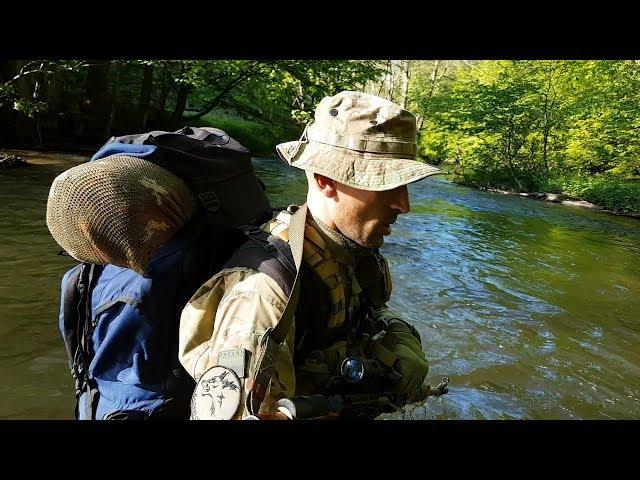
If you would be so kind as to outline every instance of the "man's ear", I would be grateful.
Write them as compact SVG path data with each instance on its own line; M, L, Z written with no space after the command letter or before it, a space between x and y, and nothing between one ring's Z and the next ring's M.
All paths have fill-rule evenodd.
M337 191L335 181L323 175L316 173L313 174L315 183L318 189L322 194L328 198L333 198L337 195Z

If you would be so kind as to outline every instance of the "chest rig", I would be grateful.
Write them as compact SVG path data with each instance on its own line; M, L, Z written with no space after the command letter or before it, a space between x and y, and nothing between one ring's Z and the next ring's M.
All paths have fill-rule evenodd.
M295 315L296 333L294 360L296 366L297 392L314 393L329 380L347 354L359 331L371 331L372 310L382 306L388 301L391 291L391 281L387 264L383 257L376 253L352 266L335 259L325 240L309 219L306 220L302 260L300 295ZM285 210L265 226L264 230L288 242L288 228L291 212Z
M307 273L307 277L312 276L315 286L322 286L321 291L327 292L330 303L330 307L324 323L327 329L339 329L345 327L345 320L360 308L360 294L362 290L352 268L344 266L341 268L338 263L333 257L321 234L307 221L305 228L305 234L303 250L303 265ZM267 224L266 231L288 242L288 227L291 216L291 212L284 210L273 220ZM325 297L319 292L315 292L317 297ZM321 300L326 303L326 297ZM312 288L304 290L317 290Z

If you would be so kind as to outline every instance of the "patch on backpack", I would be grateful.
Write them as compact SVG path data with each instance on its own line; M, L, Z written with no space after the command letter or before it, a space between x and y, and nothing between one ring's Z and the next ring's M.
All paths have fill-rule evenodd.
M245 378L245 363L247 350L243 348L230 350L219 352L217 359L218 359L218 365L227 367L234 371L239 378Z
M224 366L214 366L205 372L200 378L195 388L191 402L191 420L227 420L232 419L236 412L240 403L241 397L241 383L235 372L231 369Z

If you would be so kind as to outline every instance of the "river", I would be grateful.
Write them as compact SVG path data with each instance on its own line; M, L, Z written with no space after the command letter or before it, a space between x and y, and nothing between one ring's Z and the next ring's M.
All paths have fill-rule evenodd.
M399 218L381 250L391 265L394 290L390 306L403 314L420 332L430 365L428 380L435 386L444 375L450 378L449 394L384 418L441 419L640 419L640 224L638 220L512 196L483 192L454 184L442 177L433 177L409 186L412 212ZM57 323L61 276L75 261L58 255L59 249L46 228L45 211L48 188L56 175L82 160L82 156L20 152L32 164L25 168L0 172L0 216L2 220L0 291L0 419L61 419L73 417L73 385ZM255 169L266 184L274 206L300 202L304 198L305 182L302 172L273 159L254 159Z

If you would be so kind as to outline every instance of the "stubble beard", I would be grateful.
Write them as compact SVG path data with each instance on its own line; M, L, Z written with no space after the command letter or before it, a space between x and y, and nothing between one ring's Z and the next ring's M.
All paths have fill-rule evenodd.
M352 215L346 212L346 214L334 220L337 229L346 237L357 244L363 247L375 249L380 248L384 242L384 236L376 231L376 224L371 231L367 231L367 224L360 221Z

